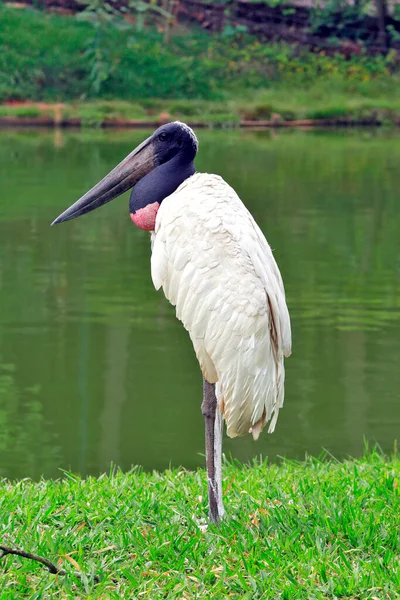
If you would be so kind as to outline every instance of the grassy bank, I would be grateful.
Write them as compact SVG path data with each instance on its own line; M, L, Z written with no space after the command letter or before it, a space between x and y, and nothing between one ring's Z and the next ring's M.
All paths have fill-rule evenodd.
M400 461L395 457L388 459L372 454L361 460L342 463L312 460L302 463L284 462L280 465L255 464L250 468L231 465L224 469L224 492L228 517L220 529L199 527L206 510L205 473L180 470L148 474L138 471L82 480L68 474L60 481L2 483L0 494L0 543L19 546L57 562L69 573L65 576L53 576L36 562L9 555L0 561L1 598L89 597L94 598L243 598L252 599L399 598L400 585L399 552L400 499L398 484ZM84 575L78 578L72 573L80 569ZM99 577L99 583L93 583L93 574Z
M161 114L186 120L216 124L236 124L241 120L341 119L346 121L396 123L400 120L400 66L397 54L393 52L385 56L354 55L350 59L338 54L332 56L285 44L264 44L246 35L213 36L203 31L179 29L166 44L162 34L152 29L137 31L133 25L122 28L28 9L15 9L0 4L0 102L25 101L65 104L62 115L85 125L101 124L105 121L122 119L155 120ZM54 110L37 106L1 106L0 117L10 115L32 118Z
M400 125L400 99L377 98L376 100L360 96L340 94L325 97L317 93L316 89L290 94L290 90L268 90L255 94L252 100L234 99L224 101L184 100L150 100L133 102L113 100L106 100L54 103L29 102L0 104L0 124L63 126L96 127L109 126L143 126L154 127L172 120L182 120L194 126L216 126L225 127L264 125L270 126L291 125L341 125Z

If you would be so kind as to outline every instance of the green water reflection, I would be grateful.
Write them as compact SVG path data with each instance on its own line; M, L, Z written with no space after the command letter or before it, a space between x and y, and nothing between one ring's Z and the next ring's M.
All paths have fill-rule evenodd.
M51 229L48 224L132 149L148 132L5 132L0 132L0 476L21 477L57 476L61 467L85 474L105 471L112 461L125 469L136 462L149 469L181 464L190 468L203 463L203 425L200 411L201 377L189 338L162 294L154 291L150 277L148 233L135 229L128 216L127 195L86 217ZM305 453L318 454L324 447L337 457L362 453L364 436L390 451L400 426L400 209L400 137L382 132L200 132L199 170L219 173L238 191L268 237L284 277L293 329L294 353L287 363L286 400L274 436L263 435L256 444L249 437L225 442L225 450L244 461L257 454L302 458Z

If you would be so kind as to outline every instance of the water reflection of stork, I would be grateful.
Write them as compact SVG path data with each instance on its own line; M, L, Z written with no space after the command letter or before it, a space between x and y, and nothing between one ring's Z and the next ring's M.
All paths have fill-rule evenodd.
M198 141L193 131L183 123L175 122L160 127L86 194L58 217L54 223L66 221L92 211L133 187L129 201L131 219L139 227L151 232L151 274L156 289L162 287L167 298L176 308L176 314L189 333L204 377L202 411L205 418L209 505L211 522L219 522L223 515L221 480L222 418L226 421L227 433L231 438L251 432L256 440L265 424L269 423L269 432L273 432L284 397L284 356L289 356L291 349L291 329L281 275L265 237L233 189L220 176L196 173L193 161L198 151Z

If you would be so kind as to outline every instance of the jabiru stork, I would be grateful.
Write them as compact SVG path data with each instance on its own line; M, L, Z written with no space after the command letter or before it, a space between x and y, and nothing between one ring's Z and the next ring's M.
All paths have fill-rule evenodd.
M221 485L222 423L224 418L228 437L233 437L251 433L256 440L264 426L269 423L268 431L273 432L284 397L284 357L291 354L291 327L281 275L271 250L261 230L234 190L219 175L196 172L194 162L198 149L198 140L192 129L184 123L173 122L162 126L143 142L87 193L55 219L54 224L70 220L98 208L131 188L129 206L131 219L135 225L151 233L151 275L156 290L162 287L166 297L176 308L176 315L189 333L203 376L203 399L201 407L205 419L206 461L208 480L209 517L211 522L219 523L224 514Z

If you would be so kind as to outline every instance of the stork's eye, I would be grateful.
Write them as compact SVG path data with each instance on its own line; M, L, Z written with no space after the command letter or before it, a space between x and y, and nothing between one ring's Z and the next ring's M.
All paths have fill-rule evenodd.
M159 136L159 139L162 141L166 141L168 138L168 134L165 132L161 132Z
M183 140L182 139L178 139L178 140L177 142L179 147L181 147L183 143Z

